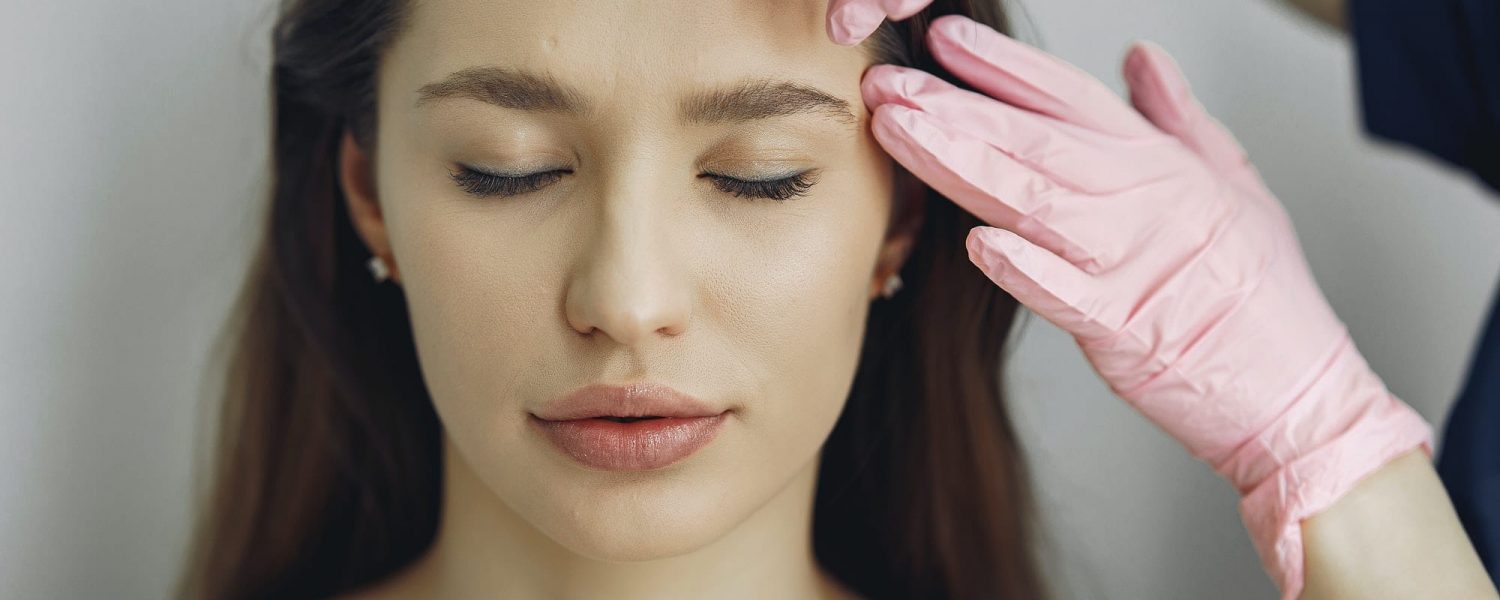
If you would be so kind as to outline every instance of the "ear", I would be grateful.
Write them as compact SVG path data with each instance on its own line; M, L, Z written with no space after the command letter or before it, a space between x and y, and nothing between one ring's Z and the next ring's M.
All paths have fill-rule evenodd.
M338 178L352 225L372 255L378 256L385 262L393 282L400 283L399 270L390 245L375 185L374 168L370 154L356 142L352 133L346 128L340 142L338 162Z
M896 204L891 224L879 252L870 294L871 301L880 296L887 278L900 270L911 253L925 216L925 186L919 179L902 170L896 178Z

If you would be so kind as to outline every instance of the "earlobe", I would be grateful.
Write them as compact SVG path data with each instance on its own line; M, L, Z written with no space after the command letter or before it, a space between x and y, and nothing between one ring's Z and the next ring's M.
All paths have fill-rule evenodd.
M884 293L887 286L891 284L889 280L893 274L897 274L908 259L914 246L920 227L922 216L919 212L903 220L898 227L882 244L877 262L871 295L872 300ZM899 280L896 285L900 285Z
M903 170L898 172L895 214L879 253L871 289L871 301L881 295L891 275L899 272L911 253L921 229L925 216L925 187L913 176Z
M875 278L872 283L871 300L883 295L887 286L891 284L890 280L891 276L899 272L909 256L915 240L916 231L911 229L902 229L886 239L881 248L875 272Z
M353 227L373 256L380 257L387 266L392 281L400 282L399 270L391 249L375 184L374 167L369 153L356 142L352 132L346 129L339 144L338 159L338 179L344 202Z

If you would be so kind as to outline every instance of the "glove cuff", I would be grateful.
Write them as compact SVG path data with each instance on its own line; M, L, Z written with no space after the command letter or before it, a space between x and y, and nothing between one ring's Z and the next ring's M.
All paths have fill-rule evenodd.
M1304 568L1301 521L1327 509L1364 479L1394 459L1419 446L1430 457L1433 452L1431 427L1419 414L1389 392L1350 343L1345 343L1318 382L1264 433L1235 453L1238 475L1270 471L1255 484L1235 480L1234 473L1220 472L1241 488L1240 512L1263 564L1287 600L1296 598L1303 588ZM1244 468L1258 462L1259 468Z

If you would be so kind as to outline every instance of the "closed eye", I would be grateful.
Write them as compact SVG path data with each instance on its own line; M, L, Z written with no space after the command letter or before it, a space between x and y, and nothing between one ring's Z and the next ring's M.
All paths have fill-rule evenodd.
M451 172L450 176L457 185L466 192L477 197L490 197L495 196L508 197L535 191L560 179L564 174L571 173L571 169L559 169L515 176L493 174L481 171L462 165L458 170Z
M817 181L813 176L816 170L808 170L782 178L763 180L747 180L716 174L706 173L699 176L708 178L721 190L737 197L752 197L783 201L806 194Z
M572 169L557 169L521 175L503 175L485 172L461 164L457 170L450 172L451 179L468 194L482 198L516 196L536 191L559 180L563 175L572 173ZM698 177L707 178L720 190L736 197L762 198L780 202L804 195L816 184L815 168L785 177L760 180L749 180L713 173L703 173Z

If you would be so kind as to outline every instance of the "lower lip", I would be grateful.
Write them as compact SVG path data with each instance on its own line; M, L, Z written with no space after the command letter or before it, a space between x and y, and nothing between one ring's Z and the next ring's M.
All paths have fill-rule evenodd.
M719 433L728 411L710 417L650 419L624 423L597 418L560 421L546 421L533 416L529 418L563 452L585 466L608 471L642 471L663 468L686 458L711 442Z

